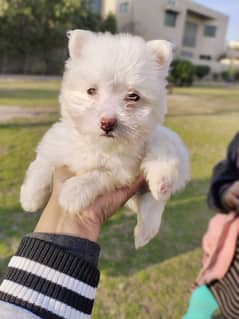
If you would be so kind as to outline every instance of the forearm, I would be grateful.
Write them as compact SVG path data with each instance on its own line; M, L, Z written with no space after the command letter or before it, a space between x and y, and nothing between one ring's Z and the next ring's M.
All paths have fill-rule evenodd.
M83 319L89 318L92 311L96 290L99 280L99 272L96 265L98 260L99 252L99 246L95 243L82 239L64 236L59 235L39 234L33 234L24 237L15 256L11 259L4 279L0 287L0 300L13 304L31 312L44 319L60 318L75 319Z
M62 185L72 174L65 168L60 168L54 173L53 189L51 197L35 229L35 233L26 236L22 241L16 254L10 261L5 278L0 286L0 301L6 301L5 306L0 308L0 319L6 319L15 318L16 308L23 313L18 319L89 319L92 311L96 290L99 280L99 273L97 266L100 248L96 243L99 236L101 225L109 218L145 183L143 176L139 176L132 184L105 194L97 198L91 206L84 210L71 216L60 207L58 200ZM8 308L13 304L12 316L3 317L2 308ZM30 311L31 316L26 317L26 310Z

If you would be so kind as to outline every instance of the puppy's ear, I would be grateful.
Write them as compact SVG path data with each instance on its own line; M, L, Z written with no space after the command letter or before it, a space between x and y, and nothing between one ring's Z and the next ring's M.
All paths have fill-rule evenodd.
M75 29L77 30L71 30L66 33L69 40L68 45L69 50L69 54L72 59L76 59L80 57L81 51L81 50L83 46L89 38L90 37L92 36L92 32L85 30Z
M147 45L153 53L154 54L159 65L165 68L168 68L170 65L172 61L173 55L173 46L170 42L163 40L155 40L147 42Z

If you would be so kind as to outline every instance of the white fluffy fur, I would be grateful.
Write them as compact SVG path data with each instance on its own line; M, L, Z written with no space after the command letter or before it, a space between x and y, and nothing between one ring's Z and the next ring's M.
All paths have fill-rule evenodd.
M131 183L142 170L145 174L151 193L135 196L128 204L138 213L138 222L135 232L135 243L137 248L146 244L158 231L165 204L172 193L182 188L189 178L189 161L187 151L179 137L173 132L161 126L166 112L166 78L172 56L170 45L165 41L152 41L147 43L141 38L129 35L94 34L88 31L77 30L69 32L69 49L70 57L66 64L66 68L62 84L60 99L62 116L61 121L53 125L43 138L37 149L37 156L28 169L24 183L21 189L21 204L26 211L35 211L44 205L49 196L52 177L55 168L66 164L76 175L64 184L60 198L60 203L71 215L85 208L99 195L109 190ZM103 117L117 117L118 124L113 133L114 138L103 136L99 121ZM140 95L140 101L126 104L125 97L129 91L133 91ZM87 90L92 87L97 88L97 94L93 96L87 95Z

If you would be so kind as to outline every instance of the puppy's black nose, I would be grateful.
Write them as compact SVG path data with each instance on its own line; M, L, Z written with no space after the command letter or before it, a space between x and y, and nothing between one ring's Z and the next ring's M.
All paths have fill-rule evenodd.
M115 118L110 118L103 117L100 121L101 129L108 134L108 133L113 131L116 128L117 124L117 119Z

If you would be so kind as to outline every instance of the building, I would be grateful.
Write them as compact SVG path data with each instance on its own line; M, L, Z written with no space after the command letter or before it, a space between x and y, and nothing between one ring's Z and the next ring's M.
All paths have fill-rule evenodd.
M225 52L225 42L228 23L228 16L190 0L89 0L94 11L101 13L103 17L111 12L116 16L118 24L118 28L120 32L130 32L141 36L147 40L156 39L165 39L173 43L175 48L175 57L186 59L197 65L208 65L215 71L220 71L220 66L222 66L218 61L220 56Z
M228 45L225 56L223 57L222 58L220 62L228 68L232 73L239 70L239 42L237 41L230 41Z

